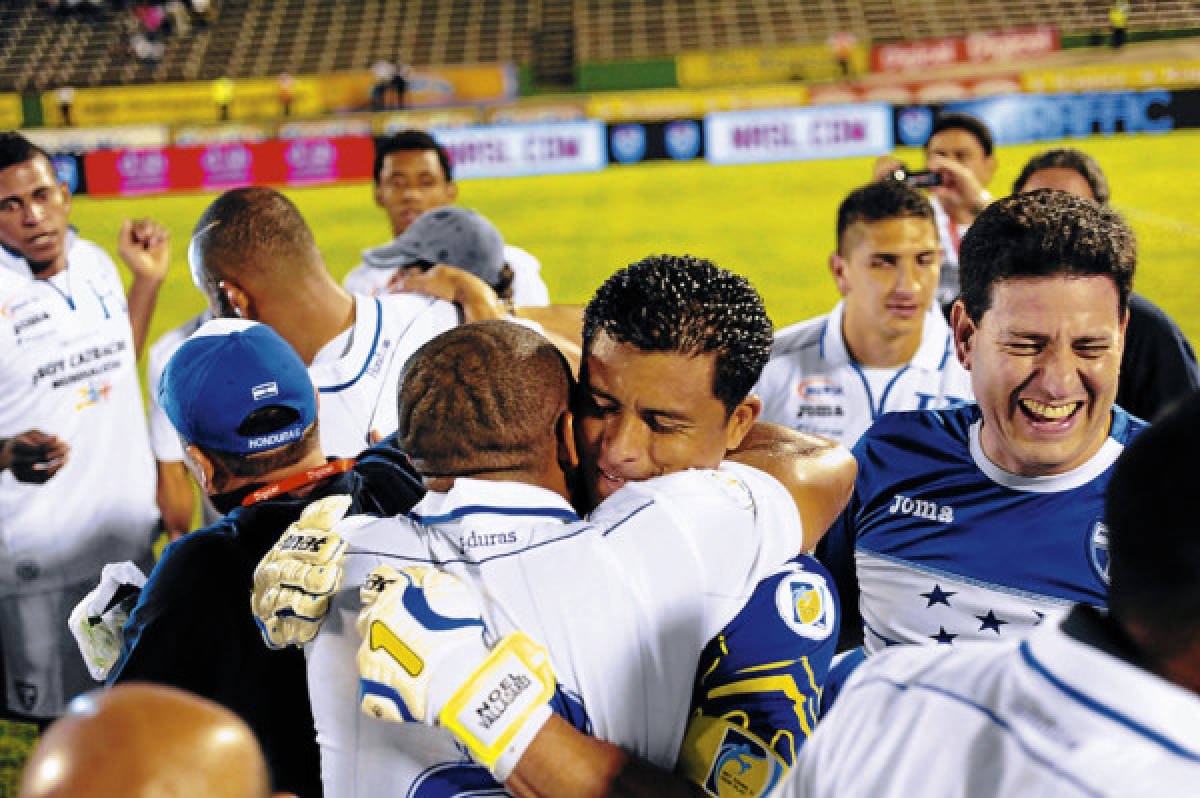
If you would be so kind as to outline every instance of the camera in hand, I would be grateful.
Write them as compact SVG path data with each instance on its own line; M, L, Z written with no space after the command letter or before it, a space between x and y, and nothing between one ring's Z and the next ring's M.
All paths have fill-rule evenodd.
M941 185L943 181L940 173L932 171L913 171L911 172L904 168L900 168L895 170L892 174L893 179L902 182L911 187L924 188Z

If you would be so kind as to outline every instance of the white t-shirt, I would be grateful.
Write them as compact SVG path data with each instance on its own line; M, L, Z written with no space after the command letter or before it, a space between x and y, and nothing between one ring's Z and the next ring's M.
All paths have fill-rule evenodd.
M689 471L623 487L582 522L561 496L526 484L458 479L449 494L430 493L412 513L431 526L419 526L405 519L347 519L338 528L350 544L343 582L317 638L307 649L310 694L322 757L322 774L327 797L447 794L453 785L496 790L486 770L469 762L447 732L417 724L392 725L366 716L358 708L359 683L354 656L360 642L354 624L361 606L357 590L370 570L383 563L397 568L434 561L474 586L484 596L485 622L499 636L520 628L548 648L559 684L558 707L577 726L666 768L673 768L684 732L698 654L743 606L759 582L802 547L801 524L792 498L776 480L756 470L727 462L719 471Z
M545 306L549 304L548 290L540 275L540 263L536 257L517 247L506 245L504 249L505 260L513 270L513 302L515 306ZM375 296L386 292L388 283L396 269L376 268L361 264L344 277L343 285L349 292Z
M970 642L949 651L941 647L901 646L873 656L852 674L834 706L799 753L789 796L932 796L982 798L1009 796L1063 798L1070 796L1179 796L1200 794L1200 697L1065 633L1059 625L1048 623L1034 630L1026 640L1007 643Z
M369 433L375 431L385 438L398 427L397 398L400 374L409 357L423 344L459 323L458 312L454 305L436 299L410 294L399 294L370 297L355 294L355 321L351 328L327 343L317 354L307 370L319 392L319 417L321 446L327 456L353 457L370 445Z
M148 351L146 368L147 377L150 442L155 459L162 462L183 462L182 445L175 429L158 401L158 388L165 366L177 349L205 322L212 318L210 311L206 310L159 337Z
M0 595L48 590L97 576L102 565L111 561L147 558L158 517L155 501L155 473L149 444L124 289L113 262L99 246L71 235L66 269L49 279L35 279L23 260L5 259L0 276L0 437L10 437L34 428L59 436L71 447L66 465L44 485L18 482L9 469L0 474Z
M969 376L955 356L951 331L938 309L932 307L925 317L920 345L910 362L880 384L851 358L843 334L844 302L839 302L831 313L792 325L776 333L770 358L754 390L763 402L762 420L829 437L852 447L875 419L886 412L940 408L953 403L973 399Z

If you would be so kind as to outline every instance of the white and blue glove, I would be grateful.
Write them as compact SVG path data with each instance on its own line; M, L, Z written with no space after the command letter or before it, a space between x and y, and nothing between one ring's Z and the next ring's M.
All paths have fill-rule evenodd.
M455 576L428 566L404 568L401 572L383 565L371 572L360 592L365 605L356 624L363 641L357 655L362 710L369 715L394 722L418 722L445 727L503 783L520 757L552 713L548 704L557 686L546 650L519 631L490 646L478 596Z
M346 544L331 528L346 515L351 503L351 496L336 494L310 503L259 563L254 574L252 610L264 639L269 647L275 649L307 643L314 638L328 610L331 597L340 585Z

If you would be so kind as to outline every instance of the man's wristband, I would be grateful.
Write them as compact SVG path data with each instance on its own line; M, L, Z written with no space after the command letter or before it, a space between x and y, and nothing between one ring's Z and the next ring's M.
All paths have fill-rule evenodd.
M439 714L439 722L465 744L475 759L489 768L502 783L507 778L520 757L552 713L548 705L557 687L546 650L532 641L524 633L518 632L506 637L495 647L467 683L454 693Z

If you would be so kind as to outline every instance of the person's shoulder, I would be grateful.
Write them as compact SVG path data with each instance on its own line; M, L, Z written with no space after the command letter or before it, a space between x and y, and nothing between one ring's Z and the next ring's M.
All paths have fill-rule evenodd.
M343 287L352 293L373 296L383 293L389 279L396 269L382 268L376 268L360 262L358 266L351 270L343 279Z
M909 411L888 412L881 415L866 431L855 448L866 443L889 442L894 444L912 440L925 445L937 439L951 439L963 442L967 441L970 426L981 417L977 403L970 402L955 404L943 408Z
M164 584L173 590L186 590L189 585L203 583L207 584L227 571L232 558L237 548L235 523L227 517L210 526L190 532L165 547L160 558L151 573L150 580L157 584Z
M169 359L174 353L199 327L204 322L211 318L207 310L164 333L149 347L147 358L147 369L149 374L160 373ZM150 385L151 390L156 386Z
M540 261L532 254L521 248L510 244L505 244L504 249L504 256L507 263L514 271L527 270L540 271Z
M1113 417L1109 436L1122 445L1127 445L1150 426L1149 422L1131 414L1115 403L1112 408Z
M67 254L68 260L72 267L84 265L94 268L116 270L115 265L108 254L101 246L89 240L75 235L69 245Z
M419 319L448 321L452 320L456 325L458 321L458 312L455 305L440 299L411 293L389 293L371 297L360 293L355 295L379 303L380 313L384 323L406 329Z
M770 356L772 360L806 351L819 346L824 335L828 321L828 315L826 314L795 323L777 331L774 337Z

